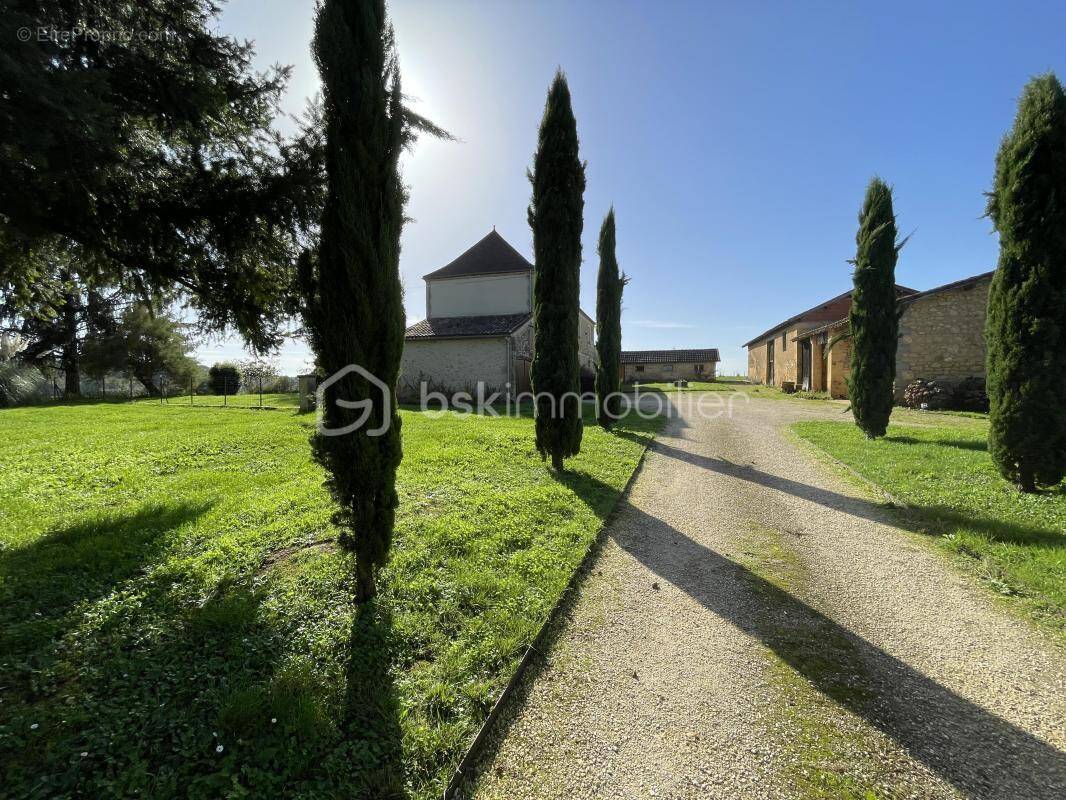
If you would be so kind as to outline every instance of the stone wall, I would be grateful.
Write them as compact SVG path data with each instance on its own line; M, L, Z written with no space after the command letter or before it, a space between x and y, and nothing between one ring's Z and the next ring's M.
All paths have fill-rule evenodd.
M583 314L579 314L579 364L581 368L595 370L598 360L598 353L595 346L595 324ZM512 334L515 356L532 359L535 346L535 334L532 319Z
M776 336L775 349L775 384L780 387L784 381L798 383L798 342L792 341L798 332L797 328L791 328Z
M928 295L905 304L900 321L900 335L897 350L895 392L897 403L902 399L904 389L912 380L943 380L955 383L972 376L985 378L985 354L984 329L988 293L991 281L989 276L973 284Z
M847 378L850 372L850 363L852 347L850 338L846 337L836 341L829 351L829 356L826 360L827 368L826 385L831 397L840 399L848 397ZM841 329L836 329L829 332L830 338L838 334Z
M748 365L747 376L749 381L753 383L760 384L765 383L766 359L766 342L759 343L748 347Z
M767 348L773 346L775 362L774 371L774 386L780 386L785 381L798 382L798 343L792 340L803 330L809 330L813 325L807 324L800 327L793 327L749 347L748 352L748 378L752 383L766 384Z
M427 381L430 390L444 392L449 395L463 390L475 394L478 381L484 382L489 393L504 388L509 379L508 339L498 338L474 338L440 339L427 341L409 340L405 342L398 391L400 398L407 401L416 400L420 397L420 382Z
M716 372L716 362L703 362L698 364L703 370L698 372L696 362L667 364L661 363L644 363L642 371L637 371L637 364L623 364L622 382L630 383L634 381L645 382L665 382L680 380L709 381L714 380Z

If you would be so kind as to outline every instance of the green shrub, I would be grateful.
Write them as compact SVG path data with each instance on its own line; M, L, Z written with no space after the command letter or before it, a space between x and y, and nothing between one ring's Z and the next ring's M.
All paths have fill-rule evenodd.
M212 392L217 395L229 395L238 393L241 383L241 373L238 367L234 364L226 362L221 362L212 366L209 371L209 382Z

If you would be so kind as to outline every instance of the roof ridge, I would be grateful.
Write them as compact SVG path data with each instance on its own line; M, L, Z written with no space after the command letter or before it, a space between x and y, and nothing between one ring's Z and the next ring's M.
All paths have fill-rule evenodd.
M480 275L531 272L535 267L522 254L494 229L446 265L422 276L426 279Z

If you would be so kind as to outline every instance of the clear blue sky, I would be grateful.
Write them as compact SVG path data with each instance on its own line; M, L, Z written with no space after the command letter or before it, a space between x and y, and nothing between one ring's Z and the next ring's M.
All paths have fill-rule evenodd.
M914 233L897 266L897 281L920 290L994 268L998 244L983 213L997 146L1012 120L1020 89L1030 76L1051 69L1066 77L1066 3L675 2L446 2L394 0L391 4L406 91L419 99L415 107L460 137L460 143L422 142L404 163L413 221L404 231L402 263L409 323L424 316L423 274L453 259L493 227L529 257L532 239L526 220L529 167L547 87L558 64L569 78L587 171L582 307L595 312L596 237L603 215L613 202L618 217L618 260L631 279L624 298L623 348L720 347L724 372L746 369L741 343L785 317L849 288L857 212L867 180L876 172L895 187L897 220L903 233ZM230 0L219 24L222 31L257 43L259 63L294 65L286 109L297 114L318 85L309 50L314 11L309 0ZM305 347L287 344L281 364L294 372L307 356ZM230 341L203 347L202 360L237 354L237 345Z

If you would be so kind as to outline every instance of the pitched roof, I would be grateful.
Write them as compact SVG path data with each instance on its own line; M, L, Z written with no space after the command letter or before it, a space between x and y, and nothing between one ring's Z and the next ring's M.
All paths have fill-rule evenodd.
M410 326L405 332L405 339L419 339L498 336L510 334L530 319L532 315L528 313L463 317L443 317L427 319Z
M443 267L423 276L426 279L448 278L464 276L529 272L533 270L533 265L493 229L490 233L454 260Z
M915 293L899 299L900 305L931 295L941 292L956 289L965 288L975 284L986 278L991 278L995 271L989 271L937 287Z
M826 322L836 317L837 313L827 313L836 310L831 308L834 304L851 296L853 290L849 290L841 294L804 311L774 326L748 341L741 347L748 347L795 323L804 321L817 322ZM897 298L917 293L914 289L896 284Z
M945 291L970 287L993 275L995 271L991 271L977 275L927 290L901 296L896 303L901 306L916 300ZM835 328L849 326L849 318L846 317L800 333L792 341L797 341Z
M815 328L809 329L799 332L793 337L792 341L797 341L808 338L821 333L826 332L835 328L847 326L850 324L848 317L833 321Z
M702 349L653 350L641 351L621 351L621 363L681 363L704 362L720 362L719 351L715 348Z

